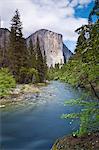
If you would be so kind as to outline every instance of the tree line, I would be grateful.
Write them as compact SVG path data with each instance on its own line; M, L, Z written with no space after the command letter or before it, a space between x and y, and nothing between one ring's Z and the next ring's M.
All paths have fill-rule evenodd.
M33 45L32 39L30 39L29 44L29 46L27 47L25 39L23 38L22 27L22 23L20 20L20 15L18 9L17 11L16 9L15 14L11 21L10 33L9 38L9 42L7 46L7 50L6 50L4 59L2 60L2 56L0 56L2 61L1 60L0 62L0 66L1 68L8 67L10 71L13 75L16 80L16 82L22 83L39 82L45 82L46 78L47 67L46 62L46 56L42 56L42 53L40 47L39 36L37 37L37 41L35 45ZM2 52L1 49L0 51ZM4 53L4 50L3 51Z

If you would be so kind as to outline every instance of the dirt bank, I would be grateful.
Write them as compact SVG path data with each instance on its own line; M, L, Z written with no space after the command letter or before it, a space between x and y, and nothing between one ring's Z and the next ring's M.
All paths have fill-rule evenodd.
M54 145L53 144L52 150L99 150L99 132L95 133L94 133L81 137L65 136L62 138L57 140Z

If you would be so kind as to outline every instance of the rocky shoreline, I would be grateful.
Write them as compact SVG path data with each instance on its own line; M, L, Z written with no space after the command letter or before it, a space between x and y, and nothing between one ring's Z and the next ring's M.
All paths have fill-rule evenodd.
M10 94L4 97L1 97L0 100L0 108L5 108L7 106L19 103L23 101L24 101L24 99L28 98L28 95L32 94L33 96L33 93L35 97L39 92L40 94L41 89L40 91L40 85L38 84L39 85L31 84L19 84L15 87L17 88L12 89L9 93ZM44 83L43 85L45 85Z

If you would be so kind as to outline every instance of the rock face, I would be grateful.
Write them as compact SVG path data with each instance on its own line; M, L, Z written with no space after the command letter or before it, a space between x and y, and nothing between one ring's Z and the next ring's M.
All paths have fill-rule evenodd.
M0 67L5 66L6 68L6 64L8 64L6 57L7 50L8 48L7 49L9 41L9 37L10 31L8 29L4 28L0 28Z
M63 64L67 62L72 55L72 52L65 46L63 42L62 35L48 30L42 29L34 33L27 38L26 37L27 48L29 45L30 40L32 40L33 45L35 45L37 41L37 37L39 38L39 42L41 51L43 56L46 55L46 59L48 67L53 66L54 68L55 64ZM5 55L4 55L6 52L8 45L9 41L9 37L10 31L8 29L4 28L0 28L0 52L3 57L5 57Z
M9 40L9 36L10 32L8 29L4 28L0 28L0 49L6 49L8 45Z
M32 39L32 43L35 45L37 41L37 37L39 38L40 46L43 57L45 53L46 56L46 59L48 67L53 66L54 68L55 64L64 64L65 61L66 63L72 54L70 50L68 50L68 49L63 43L62 35L48 30L42 29L38 31L29 36L26 40L27 46L29 46L30 39L31 41Z
M71 56L72 58L73 53L66 47L64 43L63 44L63 53L64 59L64 63L67 63L70 58Z

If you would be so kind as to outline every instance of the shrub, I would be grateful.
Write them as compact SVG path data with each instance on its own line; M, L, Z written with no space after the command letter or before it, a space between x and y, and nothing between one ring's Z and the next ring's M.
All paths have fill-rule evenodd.
M0 71L0 97L7 95L11 89L12 87L13 89L16 85L16 84L15 80L7 68L1 68Z
M31 68L21 67L20 72L20 80L19 78L20 83L33 83L38 82L39 78L38 76L38 72L35 68Z

